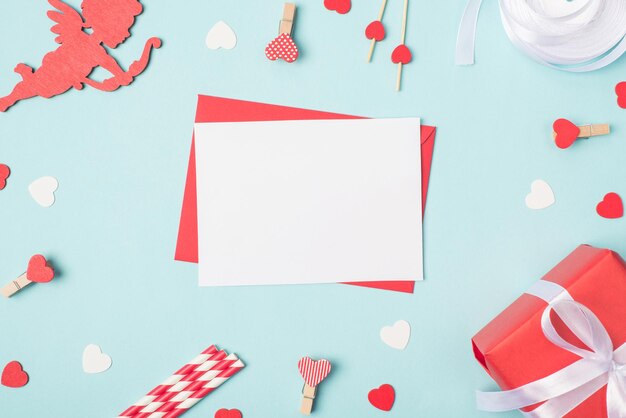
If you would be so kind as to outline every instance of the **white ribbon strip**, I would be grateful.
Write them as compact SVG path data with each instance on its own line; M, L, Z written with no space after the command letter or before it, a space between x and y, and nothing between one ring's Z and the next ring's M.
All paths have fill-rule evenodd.
M626 2L622 0L576 0L555 2L554 0L498 0L502 22L508 37L515 46L536 61L549 67L571 72L585 72L600 69L612 63L626 52ZM457 65L470 65L474 63L474 56L476 25L482 0L469 0L458 30L455 61Z
M626 418L626 343L614 350L611 338L601 322L589 308L573 300L567 291L557 284L541 280L527 292L544 300L549 303L542 315L541 326L545 337L554 344L580 357L578 361L546 377L509 391L495 392L477 392L477 407L482 410L495 412L519 409L542 402L544 403L525 415L534 418L561 418L579 405L607 384L607 401L608 418ZM584 349L567 342L555 328L550 318L552 310L556 313L566 325L588 349Z

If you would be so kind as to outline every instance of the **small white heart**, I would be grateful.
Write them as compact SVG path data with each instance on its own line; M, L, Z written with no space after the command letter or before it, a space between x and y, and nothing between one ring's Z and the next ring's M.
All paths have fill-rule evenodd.
M109 355L102 353L101 349L98 345L92 344L88 344L85 348L83 352L82 362L83 370L86 373L94 374L103 372L107 370L111 367L112 361L111 357Z
M387 326L383 327L380 331L380 337L383 342L389 346L396 349L400 350L404 350L408 344L410 336L410 325L407 321L403 320L397 320L393 326Z
M543 209L548 207L555 203L555 197L551 187L548 183L543 180L539 179L534 181L531 185L531 192L526 196L525 201L527 207L534 210Z
M34 181L30 184L28 188L31 195L34 200L41 206L46 208L51 206L54 204L55 200L54 192L58 189L58 181L54 177L46 176L38 179Z
M216 50L220 48L227 49L229 50L235 48L237 41L236 34L229 25L222 21L219 21L211 28L207 35L206 40L206 44L209 49Z

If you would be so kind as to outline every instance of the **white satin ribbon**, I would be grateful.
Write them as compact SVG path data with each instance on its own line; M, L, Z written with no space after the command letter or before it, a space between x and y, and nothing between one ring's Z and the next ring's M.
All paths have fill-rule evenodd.
M614 350L611 339L603 325L594 313L587 307L573 300L567 291L558 285L550 282L540 280L527 292L545 300L548 304L542 315L541 326L545 337L554 344L580 357L578 361L548 376L511 390L499 392L477 392L477 407L482 410L496 412L519 409L542 402L543 404L524 415L535 418L561 418L579 405L607 384L607 394L606 398L608 418L626 418L626 343ZM550 315L553 310L567 326L590 350L578 347L563 339L550 320Z
M584 72L596 70L612 63L626 52L626 0L557 0L527 0L498 0L502 22L507 35L513 44L537 62L552 68L573 72ZM457 65L470 65L474 63L475 36L478 16L482 0L469 0L458 30L455 61Z

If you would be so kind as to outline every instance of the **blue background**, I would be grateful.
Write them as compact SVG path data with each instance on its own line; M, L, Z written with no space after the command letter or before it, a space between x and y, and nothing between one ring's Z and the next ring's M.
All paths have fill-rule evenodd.
M587 243L626 252L624 220L605 220L595 214L595 204L610 190L626 196L624 127L626 113L616 106L613 87L626 76L626 59L592 74L569 74L542 67L517 51L502 30L496 2L485 2L478 25L476 66L454 67L454 42L465 1L411 1L407 39L415 60L404 69L403 92L394 92L395 70L389 56L399 37L402 1L390 1L384 18L389 37L377 46L372 64L365 64L369 44L362 31L378 12L380 1L355 0L347 16L325 10L321 0L300 1L294 36L302 52L294 65L267 61L263 54L265 44L276 35L283 1L148 1L133 30L133 36L113 54L125 67L138 57L147 37L160 36L164 42L147 71L130 86L108 94L88 88L49 99L26 100L0 116L0 161L13 169L6 189L0 192L0 276L5 283L22 273L30 255L41 252L53 261L60 274L51 284L35 284L10 300L0 300L0 364L19 359L31 377L24 389L0 388L0 414L4 417L114 417L212 342L239 354L248 367L184 416L210 418L219 407L238 408L248 417L299 417L302 382L295 365L301 356L326 357L333 362L333 372L320 388L314 417L489 417L474 409L474 390L496 388L473 358L469 341L472 335L578 244ZM173 260L196 98L199 93L375 117L418 116L438 129L425 221L425 277L412 295L340 285L228 288L197 288L197 266ZM0 27L0 90L7 94L19 78L11 70L20 61L38 67L44 54L55 48L45 0L4 2ZM558 150L551 139L551 123L560 116L578 123L612 123L613 134L577 143L568 150ZM235 50L208 51L204 43L206 33L217 20L227 21L239 36ZM56 205L48 209L40 208L28 195L28 183L47 174L59 179ZM113 367L103 374L87 375L81 369L82 349L89 343L99 344L113 359ZM400 319L408 319L413 329L407 350L394 350L380 342L379 329ZM532 180L544 179L555 189L556 205L533 212L523 204ZM385 382L394 385L398 397L390 413L375 410L367 401L367 391Z

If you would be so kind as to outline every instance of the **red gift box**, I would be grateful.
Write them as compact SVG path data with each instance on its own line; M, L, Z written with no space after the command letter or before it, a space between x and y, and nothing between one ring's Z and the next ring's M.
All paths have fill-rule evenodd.
M541 317L548 303L535 295L523 294L472 338L475 357L488 373L503 390L514 389L553 374L576 362L582 358L550 342L542 330ZM542 280L558 284L568 292L574 300L590 309L598 318L608 333L615 349L626 342L626 264L618 254L610 250L581 245L544 276ZM607 418L606 385L566 415L565 418ZM586 347L555 316L551 315L556 328L565 339L582 348ZM537 404L524 410L533 410Z

